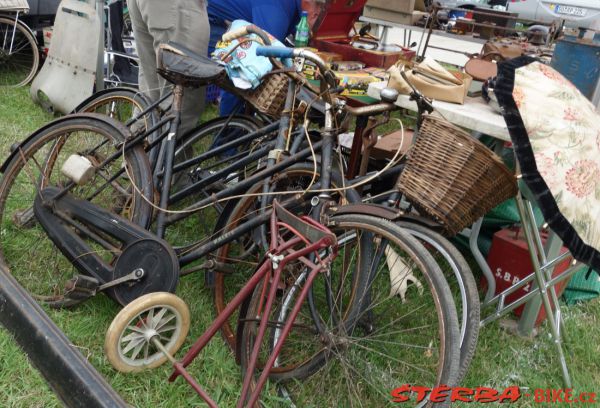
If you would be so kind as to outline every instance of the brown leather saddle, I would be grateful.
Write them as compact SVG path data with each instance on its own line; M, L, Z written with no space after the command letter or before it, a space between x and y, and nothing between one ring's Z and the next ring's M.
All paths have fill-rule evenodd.
M183 46L173 42L162 44L159 45L157 71L162 76L168 81L174 84L189 87L197 87L209 84L222 82L226 77L226 73L225 68L209 58L195 53Z

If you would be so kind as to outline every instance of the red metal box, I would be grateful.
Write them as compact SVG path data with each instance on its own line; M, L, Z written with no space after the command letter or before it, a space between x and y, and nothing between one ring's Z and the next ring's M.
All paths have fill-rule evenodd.
M401 51L385 51L369 50L354 48L350 43L349 35L354 24L358 19L367 0L328 0L324 2L314 2L320 4L321 10L319 18L313 18L311 46L321 51L340 54L344 60L362 61L369 66L388 68L401 58L410 60L415 56L415 52L411 50Z
M515 284L533 272L533 268L527 244L520 229L504 229L494 234L490 251L487 260L495 279L496 285L496 294ZM508 304L533 290L534 282L532 281L516 292L506 298L505 304ZM572 258L568 258L557 266L554 270L552 276L555 277L568 268ZM561 296L568 283L569 279L565 279L555 286L558 296ZM536 326L540 324L545 319L546 313L542 307L536 319ZM524 305L515 309L515 314L519 316L523 313ZM545 244L547 234L542 234L542 240ZM567 252L566 248L562 246L561 253Z

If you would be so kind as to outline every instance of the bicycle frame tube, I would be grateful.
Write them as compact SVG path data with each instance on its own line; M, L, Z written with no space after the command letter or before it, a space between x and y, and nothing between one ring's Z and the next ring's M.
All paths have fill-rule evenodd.
M16 36L17 25L19 21L19 17L20 11L17 11L15 17L15 24L13 28L13 32L11 38L9 49L9 55L13 54L12 53L12 47L13 49L15 34Z
M283 112L279 121L278 134L275 147L269 154L267 162L267 167L272 167L276 164L280 157L281 152L283 152L286 146L287 136L291 120L291 114L294 102L296 89L296 84L294 80L288 78L288 91L286 97ZM261 214L264 214L267 207L271 204L273 197L268 194L272 175L269 175L263 179L263 195L261 198ZM266 236L266 230L265 226L261 226L260 229L261 244L265 247L267 247L267 243L264 237Z
M167 208L173 172L173 166L176 144L176 136L180 124L181 112L181 107L184 90L182 86L176 85L174 92L174 100L173 109L175 118L171 125L171 128L166 140L161 145L161 151L163 147L165 151L164 168L164 173L162 179L161 194L159 202L160 208ZM166 211L159 211L157 218L157 224L156 235L160 238L164 238L166 226L164 221L167 215Z
M251 218L227 233L222 234L200 246L194 245L177 250L179 253L178 257L180 266L182 267L195 261L203 257L224 245L242 236L257 227L266 223L271 215L272 208L263 213ZM308 194L304 195L299 194L279 204L286 209L295 208L306 204L311 196L310 189ZM320 189L320 182L313 186L314 191ZM181 253L185 251L185 255Z

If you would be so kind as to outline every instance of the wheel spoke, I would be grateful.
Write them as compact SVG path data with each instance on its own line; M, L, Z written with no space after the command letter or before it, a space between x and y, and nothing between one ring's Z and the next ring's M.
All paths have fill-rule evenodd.
M132 354L130 358L133 360L135 360L138 355L143 348L146 343L147 342L143 341L136 346L135 347Z
M140 337L134 339L130 341L129 342L126 347L122 349L123 354L125 355L131 351L131 350L136 348L143 344L145 340L144 337ZM135 359L135 356L131 357Z

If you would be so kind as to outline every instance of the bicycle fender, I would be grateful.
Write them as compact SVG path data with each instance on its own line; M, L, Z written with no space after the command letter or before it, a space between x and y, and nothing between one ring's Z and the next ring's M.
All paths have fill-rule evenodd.
M406 213L400 209L387 207L383 205L375 204L351 204L329 209L332 215L353 214L358 214L378 217L393 222L404 221L416 223L432 229L436 230L441 228L440 224L433 220L416 214Z
M128 87L113 87L111 88L107 88L97 92L88 97L77 106L71 113L76 113L80 112L83 107L93 100L106 94L111 93L115 91L124 91L128 92L130 91L134 92L150 106L150 103L142 92L134 88Z

